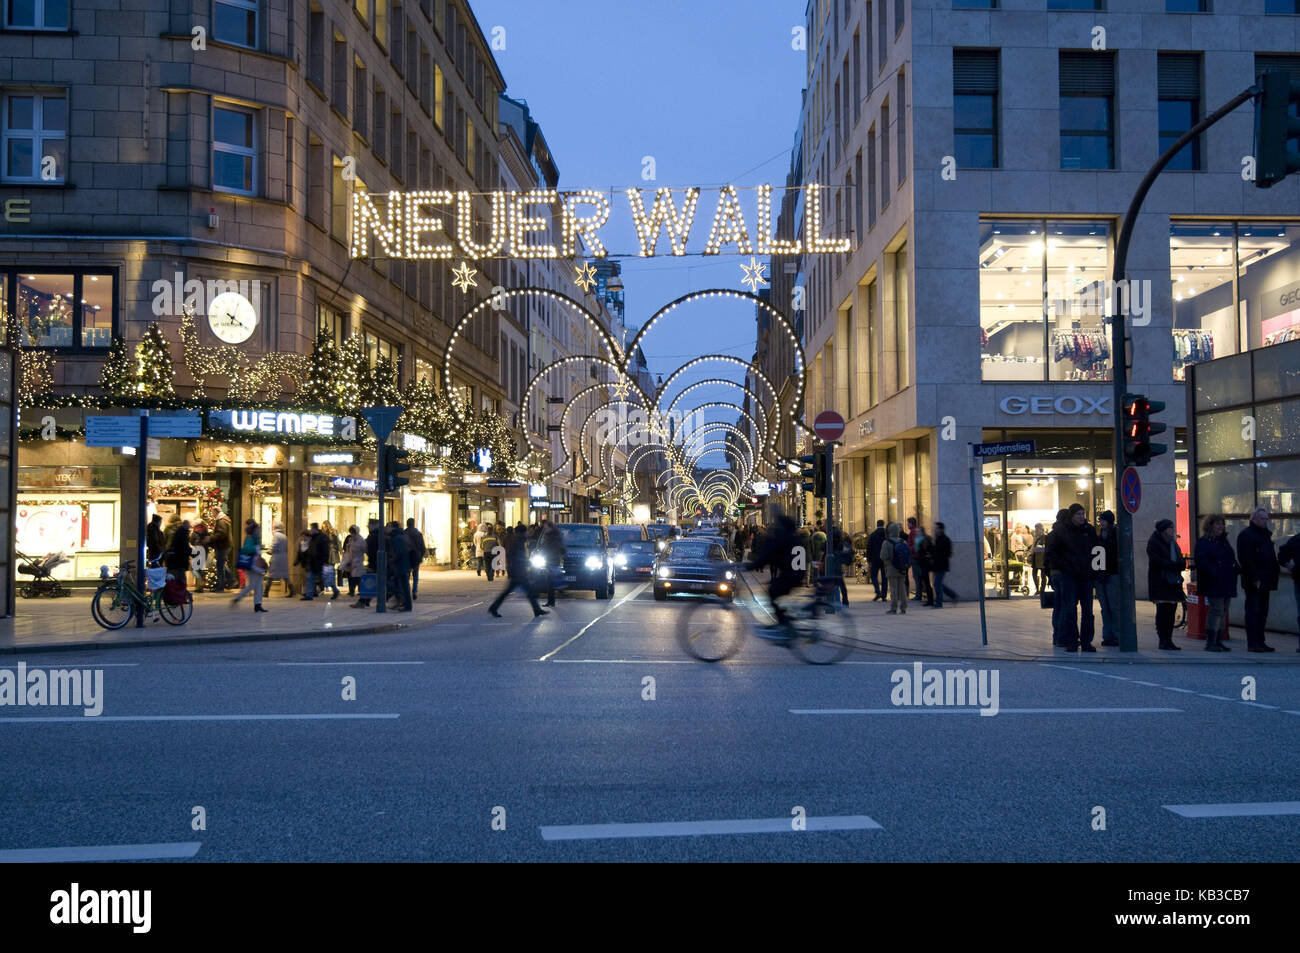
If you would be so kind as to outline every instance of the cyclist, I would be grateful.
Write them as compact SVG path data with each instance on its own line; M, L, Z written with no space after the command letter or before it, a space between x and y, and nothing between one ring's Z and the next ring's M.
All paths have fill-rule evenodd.
M788 625L790 616L781 607L778 600L802 584L806 569L795 569L796 528L794 520L779 511L773 524L763 536L752 561L744 564L747 571L769 565L773 573L767 590L779 628Z

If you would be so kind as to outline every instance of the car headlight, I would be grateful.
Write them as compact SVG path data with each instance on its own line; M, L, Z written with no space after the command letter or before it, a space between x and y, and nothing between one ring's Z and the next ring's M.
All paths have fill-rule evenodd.
M725 578L728 580L733 580L735 577L735 572L729 570L725 572Z
M662 551L666 549L666 543L662 541L657 543L657 550Z
M666 566L659 567L658 573L659 577L666 579L671 577L672 573L670 568Z
M602 563L601 558L594 556L588 556L585 561L584 564L587 569L597 569L601 567Z
M544 556L540 554L533 554L530 559L530 564L536 568L545 568L546 565L546 561Z
M618 567L623 568L627 567L627 559L625 555L620 554L615 557L615 562Z

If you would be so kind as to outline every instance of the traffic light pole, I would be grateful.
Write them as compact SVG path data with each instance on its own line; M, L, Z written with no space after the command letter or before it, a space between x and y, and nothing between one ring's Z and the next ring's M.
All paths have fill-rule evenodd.
M1123 429L1120 424L1123 399L1128 390L1127 317L1120 309L1120 288L1126 284L1126 260L1138 213L1150 189L1159 175L1185 145L1259 93L1259 87L1251 86L1183 134L1154 164L1137 187L1124 218L1117 242L1112 278L1112 320L1113 402L1115 419L1113 457L1114 474L1117 488L1125 465ZM1137 639L1132 522L1132 516L1122 504L1116 510L1119 564L1119 636L1121 652L1137 651Z
M386 614L387 592L387 536L385 520L385 490L388 478L384 446L380 444L377 448L377 484L379 527L379 538L376 557L377 591L377 612Z

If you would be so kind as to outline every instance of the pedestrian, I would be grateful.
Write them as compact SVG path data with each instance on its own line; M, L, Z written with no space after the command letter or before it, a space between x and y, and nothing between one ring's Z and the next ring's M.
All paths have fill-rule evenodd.
M1031 546L1031 565L1035 592L1040 593L1046 588L1047 580L1046 557L1046 540L1047 532L1041 523L1035 523Z
M355 597L361 578L365 572L365 540L360 534L358 527L354 524L350 526L348 534L343 543L342 566L347 578L350 598Z
M473 534L474 555L476 563L476 575L482 576L484 568L484 560L483 541L489 527L485 524L480 524L475 530ZM492 580L491 570L489 568L488 581Z
M503 540L497 534L494 524L488 523L482 525L484 532L478 544L481 550L482 562L488 582L492 582L496 571L494 567L497 549L503 547Z
M365 542L366 572L376 572L378 549L380 542L380 529L381 525L378 519L370 518L368 525L368 535ZM350 604L354 608L369 608L370 598L366 596L360 596L357 602Z
M1278 556L1279 564L1288 570L1292 578L1298 617L1298 627L1300 627L1300 533L1294 535L1278 549ZM1296 650L1300 653L1300 647Z
M917 592L916 601L922 601L923 606L933 606L934 594L930 579L933 543L922 525L918 522L915 527L915 532L912 537L912 572Z
M388 523L387 543L388 547L386 561L390 587L388 595L397 601L396 611L412 612L412 595L410 587L411 566L409 545L400 523L395 520Z
M1181 650L1172 640L1176 608L1186 601L1182 583L1182 572L1185 566L1185 560L1176 540L1176 529L1172 520L1162 519L1155 524L1155 531L1147 543L1148 569L1148 597L1156 606L1156 625L1160 650Z
M807 524L803 524L796 533L796 546L801 548L804 559L804 566L800 576L800 585L807 585L809 555L812 551L812 528ZM772 565L771 569L773 578L777 575L778 567Z
M1203 519L1202 534L1194 549L1194 566L1196 575L1197 595L1207 606L1206 641L1205 650L1217 652L1230 651L1229 647L1223 644L1222 631L1228 621L1230 601L1237 596L1237 581L1241 569L1226 533L1226 521L1222 515L1212 514Z
M1064 561L1059 568L1054 561L1054 557L1063 542L1070 515L1069 510L1063 508L1058 511L1056 520L1044 540L1044 563L1050 585L1053 591L1052 626L1054 647L1066 647L1071 640L1077 642L1077 632L1073 633L1073 639L1064 621L1066 616L1062 588L1064 586L1062 570Z
M319 535L319 528L317 524L311 524L311 528L304 530L299 539L299 562L304 567L305 579L304 592L299 601L311 601L317 593L321 570L324 564L325 554L321 552L317 542Z
M903 533L901 525L893 521L886 528L886 539L882 549L882 559L886 559L886 566L891 603L891 607L888 614L906 614L908 595L907 577L911 564L911 547Z
M545 561L544 567L547 583L547 607L555 607L555 580L562 573L565 555L565 547L562 535L558 528L544 518L541 522L542 529L539 539L539 549Z
M1261 506L1252 513L1250 523L1237 537L1237 556L1241 569L1243 587L1245 591L1245 625L1249 652L1266 653L1275 649L1265 643L1265 631L1269 607L1270 593L1277 590L1280 574L1280 568L1272 537L1269 511Z
M427 552L423 535L416 526L414 518L408 518L405 531L409 553L410 565L410 588L412 600L418 600L418 588L420 568Z
M780 600L801 584L805 577L806 569L796 567L795 550L803 544L800 536L796 535L796 526L793 519L776 507L773 517L773 523L765 531L751 563L745 564L745 568L759 569L766 565L770 570L770 581L767 592L775 622L774 628L784 628L789 624L790 615L780 604Z
M180 581L183 586L187 583L187 572L191 567L193 557L191 539L191 529L189 521L180 521L172 534L170 546L164 553L164 565L168 573L175 579Z
M1092 643L1095 630L1093 611L1093 591L1094 587L1092 565L1093 548L1097 543L1096 531L1087 522L1084 507L1078 503L1073 503L1066 512L1067 520L1056 530L1055 547L1049 549L1049 559L1061 586L1057 593L1057 599L1062 605L1062 647L1070 651L1096 652Z
M1114 511L1106 510L1099 515L1097 529L1098 544L1103 548L1101 569L1095 570L1095 589L1102 616L1102 646L1111 647L1119 646L1120 607L1118 565L1118 534Z
M169 550L176 531L181 525L182 520L178 511L172 511L169 516L166 524L164 528L164 541L163 552Z
M215 512L215 516L209 542L212 547L216 570L213 592L224 593L229 586L229 553L232 546L232 526L230 518L219 506Z
M827 537L822 520L817 520L810 537L811 547L811 556L809 564L809 582L813 581L820 575L825 574L824 562L827 550Z
M191 551L190 571L193 573L196 592L206 591L206 571L213 567L209 552L209 546L211 535L207 526L202 520L190 526L189 540Z
M248 519L244 529L244 540L239 552L237 567L245 572L246 584L234 597L230 605L231 610L241 601L243 597L251 592L254 600L254 612L266 612L262 605L263 591L263 579L269 566L263 557L260 527L255 521Z
M146 556L148 561L152 562L160 558L165 547L165 541L162 526L162 514L154 513L146 530Z
M269 586L275 581L283 581L286 597L292 597L293 589L290 578L289 543L285 533L283 523L275 522L273 528L269 565L269 570L266 577L266 592L269 592Z
M945 585L944 579L950 568L952 553L951 539L946 535L944 523L936 521L930 554L930 569L932 573L933 607L943 609L945 596L955 604L959 602L957 594Z
M884 520L877 520L876 528L868 537L866 553L869 565L871 580L875 593L873 601L888 601L888 581L885 565L881 557L881 551L886 539L886 529Z
M840 527L828 521L826 564L824 574L834 580L832 585L838 589L841 604L849 606L848 593L844 573L845 564L852 566L853 551Z
M549 613L538 604L529 579L529 562L526 543L526 528L521 521L509 538L509 545L506 552L506 568L508 579L507 587L490 606L488 612L495 617L500 617L499 608L508 596L516 589L521 589L529 600L535 618Z

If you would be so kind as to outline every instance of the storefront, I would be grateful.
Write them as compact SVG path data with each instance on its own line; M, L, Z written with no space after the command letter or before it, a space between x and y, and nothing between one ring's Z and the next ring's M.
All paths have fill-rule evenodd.
M69 560L53 570L54 577L61 580L84 580L98 578L100 565L119 563L122 518L121 467L113 465L20 465L17 469L17 497L14 524L16 550L27 557L38 558L61 552Z
M307 514L304 525L328 523L341 536L345 536L354 524L364 536L368 531L369 521L379 517L376 479L372 478L331 473L311 472L308 476Z

